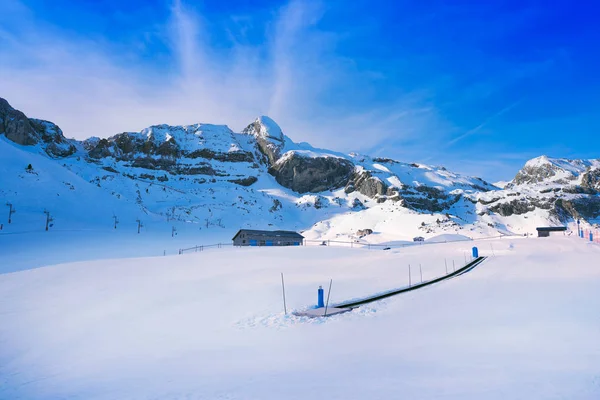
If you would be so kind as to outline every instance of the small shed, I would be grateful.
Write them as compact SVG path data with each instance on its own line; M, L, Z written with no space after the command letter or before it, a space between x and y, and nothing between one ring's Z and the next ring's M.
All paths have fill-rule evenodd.
M425 240L425 238L420 236L416 237L414 237L413 240L415 242L424 242Z
M300 234L294 231L275 230L275 231L260 230L240 229L232 239L234 246L298 246L303 244L304 237Z
M567 227L561 226L559 227L540 227L536 228L538 233L538 237L549 237L552 233L565 232L567 229Z

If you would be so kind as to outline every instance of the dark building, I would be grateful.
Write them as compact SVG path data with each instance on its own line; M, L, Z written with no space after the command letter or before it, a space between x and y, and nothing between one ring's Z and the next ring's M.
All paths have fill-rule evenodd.
M298 233L293 231L285 231L279 230L273 231L242 229L240 229L233 238L233 246L298 246L303 244L304 237Z
M540 227L536 228L538 233L538 237L549 237L551 233L564 232L567 230L567 227L561 226L563 227Z

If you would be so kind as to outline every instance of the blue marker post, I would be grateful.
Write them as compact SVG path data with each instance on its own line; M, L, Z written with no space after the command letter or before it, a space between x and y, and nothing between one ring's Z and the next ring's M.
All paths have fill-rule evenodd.
M593 242L594 240L593 236L593 232L590 231L589 236L590 242Z
M473 247L472 250L472 255L474 259L475 259L479 257L478 253L478 249L477 247Z
M324 303L324 291L322 287L323 286L319 286L318 293L318 303L317 307L319 308L323 308L325 306Z

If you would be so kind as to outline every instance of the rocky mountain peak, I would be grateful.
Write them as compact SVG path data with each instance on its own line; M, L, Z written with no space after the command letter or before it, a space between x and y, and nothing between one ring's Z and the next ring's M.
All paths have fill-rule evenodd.
M277 123L267 116L260 116L252 123L247 126L242 132L243 134L252 135L256 140L258 150L266 157L265 162L270 166L274 165L281 156L285 145L285 137L281 129Z
M543 183L568 184L576 180L589 169L600 167L598 160L577 160L557 158L551 158L547 156L541 156L530 160L525 164L524 168L519 171L513 180L513 184L518 185Z
M5 135L7 139L19 145L32 146L40 144L44 151L49 155L53 157L65 157L74 153L76 149L73 143L65 138L60 128L54 123L47 121L29 118L22 112L13 108L6 99L0 98L0 135Z
M280 127L274 120L267 116L260 116L242 132L253 135L257 138L268 139L278 141L284 143L284 137L282 129Z

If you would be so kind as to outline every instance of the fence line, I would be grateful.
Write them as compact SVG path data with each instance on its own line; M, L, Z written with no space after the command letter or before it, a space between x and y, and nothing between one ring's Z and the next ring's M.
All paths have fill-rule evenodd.
M409 242L401 244L389 243L382 243L374 244L355 241L325 240L305 239L304 245L310 245L310 243L318 243L315 245L322 245L327 246L339 244L344 244L350 247L365 248L371 249L372 248L401 248L413 246L432 245L445 243L466 242L487 240L508 237L523 237L519 235L498 235L489 237L466 240L448 240L436 242L429 242L423 241Z
M303 246L317 246L321 245L330 246L333 244L335 246L357 248L377 249L378 248L403 248L413 246L431 245L447 243L464 242L477 241L509 237L522 237L519 235L500 235L490 237L467 240L447 240L443 242L410 242L402 244L385 243L375 244L357 242L351 241L304 239ZM179 249L178 255L179 253L181 255L188 252L201 252L207 249L214 248L234 247L233 243L216 243L218 244L200 245L192 247ZM237 247L281 247L279 246L234 246Z
M180 249L179 250L178 254L183 254L186 252L200 252L206 250L204 249L229 247L229 246L233 247L233 243L227 244L222 243L218 243L216 244L202 245L198 245L193 247Z

